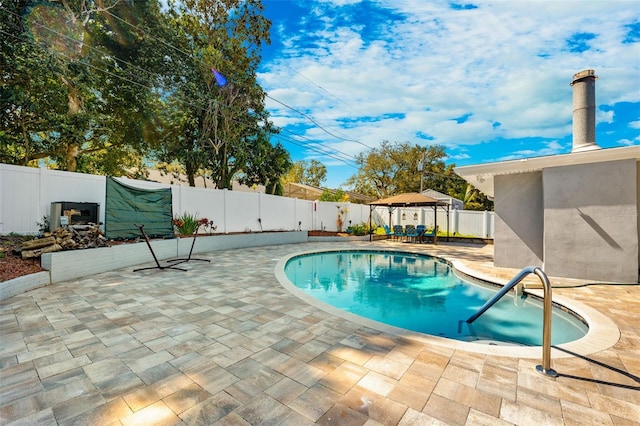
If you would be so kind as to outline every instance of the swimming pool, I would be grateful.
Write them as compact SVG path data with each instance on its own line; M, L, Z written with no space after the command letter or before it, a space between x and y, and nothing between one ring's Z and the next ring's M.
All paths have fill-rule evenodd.
M510 295L506 296L472 324L467 324L465 320L494 295L498 288L481 282L472 282L459 278L445 260L428 256L403 252L350 250L306 254L290 257L283 268L286 276L298 289L322 302L350 313L389 325L421 333L467 342L478 342L502 345L540 345L542 338L542 303L534 297ZM552 341L554 345L573 341L584 337L589 329L577 316L554 307L552 325Z

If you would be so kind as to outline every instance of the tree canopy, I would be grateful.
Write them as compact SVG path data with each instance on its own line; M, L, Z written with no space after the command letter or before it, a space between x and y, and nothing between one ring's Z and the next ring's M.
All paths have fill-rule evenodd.
M316 187L320 187L326 179L327 171L326 166L320 162L314 159L309 161L303 160L296 161L289 170L287 174L283 178L284 183L288 183L290 182L303 184Z
M356 160L360 170L345 183L353 188L356 192L381 199L402 193L431 189L465 201L465 208L482 210L493 208L492 203L474 187L469 188L464 180L454 173L454 164L446 165L444 161L446 155L444 147L439 145L433 145L425 147L407 142L397 142L393 143L384 140L378 148L373 148L358 155Z
M269 140L277 130L270 122L264 103L265 95L255 78L260 59L260 47L269 41L270 22L263 15L261 0L198 0L170 1L166 10L161 9L159 1L134 2L118 0L54 0L50 1L17 0L0 4L0 55L2 66L0 85L0 161L11 164L35 165L45 160L51 168L114 175L130 174L133 169L143 170L150 161L181 164L192 185L196 175L205 174L216 182L218 188L231 188L232 179L274 186L290 165L289 153L280 145L273 146ZM226 85L215 82L213 68L226 78Z
M1 9L0 30L3 34L1 48L3 72L0 84L2 117L2 147L0 154L2 161L13 164L32 165L42 158L61 170L110 173L138 164L153 140L143 136L153 130L152 107L155 98L150 90L138 90L149 85L148 76L134 70L135 60L144 56L143 51L151 49L149 40L141 39L128 27L109 26L108 13L127 13L133 16L143 16L148 23L157 18L159 9L157 3L75 0L45 2L23 1L5 2Z
M384 140L378 148L373 148L358 155L356 161L360 167L358 172L347 181L347 185L353 186L356 192L380 198L384 198L404 192L418 192L420 187L420 180L422 175L424 188L439 190L446 186L446 179L450 176L454 176L452 168L445 165L443 160L446 156L444 148L436 145L427 147L413 145L408 142L397 142L393 143ZM418 164L423 158L424 176L418 171Z

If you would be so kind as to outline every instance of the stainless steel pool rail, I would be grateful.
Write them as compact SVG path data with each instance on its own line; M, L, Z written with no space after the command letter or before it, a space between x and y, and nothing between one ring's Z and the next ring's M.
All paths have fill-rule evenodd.
M547 276L539 267L530 266L524 268L513 278L493 297L478 309L479 310L466 320L467 323L472 323L519 283L528 275L533 273L539 277L543 285L543 345L542 364L536 366L536 371L549 377L557 377L558 375L556 371L550 368L551 356L551 325L552 303L552 292L551 285Z

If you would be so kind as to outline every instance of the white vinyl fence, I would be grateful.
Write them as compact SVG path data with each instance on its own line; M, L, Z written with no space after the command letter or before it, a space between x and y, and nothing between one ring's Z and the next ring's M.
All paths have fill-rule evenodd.
M270 195L257 192L246 192L198 188L119 178L121 182L131 186L145 189L172 188L172 209L174 216L189 213L212 220L217 233L295 230L319 230L336 231L338 216L341 212L343 232L350 225L369 222L370 206L361 204L309 201ZM87 202L100 204L100 221L104 222L106 178L102 176L0 164L0 234L37 234L44 217L49 216L52 202ZM493 238L493 212L450 211L450 232ZM428 225L433 223L433 209L395 209L392 223L422 223ZM379 218L378 223L388 223L389 216L386 208L378 208L374 216ZM438 224L441 230L446 230L446 212L438 212ZM418 220L413 222L414 213L418 213ZM406 219L402 220L403 211Z

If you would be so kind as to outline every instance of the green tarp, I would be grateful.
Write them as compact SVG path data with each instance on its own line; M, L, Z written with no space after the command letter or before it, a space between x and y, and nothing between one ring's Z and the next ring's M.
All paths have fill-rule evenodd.
M110 239L126 239L140 237L141 233L137 225L144 225L144 231L150 237L174 238L172 218L172 194L170 188L154 190L136 188L122 183L111 177L106 178L105 236Z

